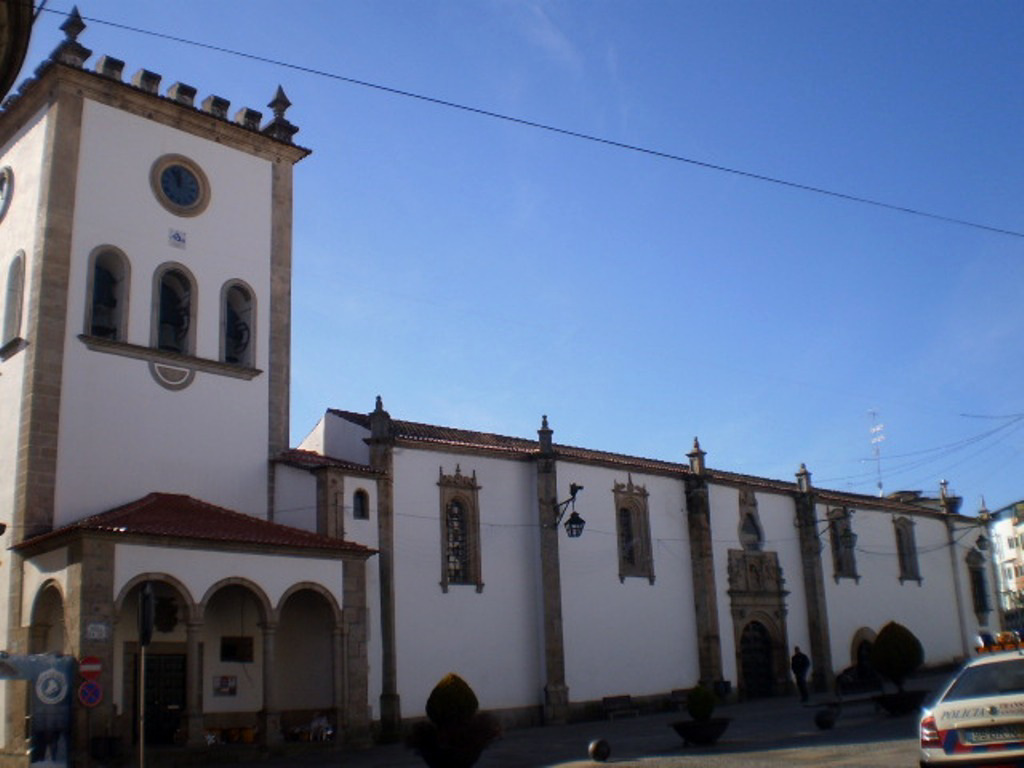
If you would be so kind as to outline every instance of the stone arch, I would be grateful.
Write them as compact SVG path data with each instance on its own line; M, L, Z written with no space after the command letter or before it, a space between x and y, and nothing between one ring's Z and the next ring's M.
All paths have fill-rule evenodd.
M261 614L260 621L264 623L276 622L278 616L277 612L264 591L260 586L248 579L241 577L228 577L215 583L208 588L197 606L200 616L205 616L211 600L220 592L231 587L239 587L245 589L255 598Z
M744 698L758 698L770 696L780 693L786 689L788 680L788 650L785 630L771 613L759 610L749 611L736 633L737 668L740 692Z
M29 653L45 653L49 652L68 655L72 653L69 636L67 630L66 603L64 591L60 582L54 579L47 579L40 586L33 600L30 612Z
M283 593L275 609L275 613L279 616L284 606L291 597L297 593L303 591L312 591L324 598L331 610L334 622L336 626L340 626L342 622L342 610L335 597L330 591L321 584L313 582L300 582L293 585Z
M342 723L341 704L345 673L342 659L344 630L342 624L343 614L332 594L319 584L303 582L292 586L280 600L277 608L279 619L277 625L271 674L275 691L275 701L280 709L282 730L286 732L296 726L306 726L316 718L327 717L335 729ZM288 670L287 674L275 674L279 670Z
M147 581L158 582L166 585L178 593L182 599L186 610L183 619L189 623L199 620L198 607L189 589L177 578L169 574L161 572L150 572L135 576L123 585L114 602L114 616L120 616L125 606L125 602L133 591Z

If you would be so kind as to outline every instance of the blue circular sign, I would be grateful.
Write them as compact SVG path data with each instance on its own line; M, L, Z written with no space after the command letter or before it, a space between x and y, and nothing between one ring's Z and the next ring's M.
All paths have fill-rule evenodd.
M101 703L103 696L102 687L97 681L91 680L87 680L80 685L78 692L78 697L81 704L87 707L94 707Z

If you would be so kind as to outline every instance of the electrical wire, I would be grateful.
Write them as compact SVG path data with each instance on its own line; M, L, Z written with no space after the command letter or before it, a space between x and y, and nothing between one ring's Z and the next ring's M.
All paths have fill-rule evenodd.
M754 172L611 139L465 104L355 78L324 70L212 44L92 17L82 17L88 22L250 60L385 93L576 139L744 178L769 184L905 214L1007 236L1024 239L1024 232L988 225L965 219L935 213L924 210ZM49 12L67 16L68 13L45 8Z

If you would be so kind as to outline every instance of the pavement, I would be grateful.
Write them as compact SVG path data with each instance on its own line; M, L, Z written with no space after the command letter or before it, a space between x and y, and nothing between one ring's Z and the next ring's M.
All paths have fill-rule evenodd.
M708 747L685 746L670 724L689 717L683 712L667 712L634 717L511 730L483 753L475 768L596 768L602 764L588 759L588 746L594 739L604 739L612 749L608 764L657 768L679 766L784 766L813 765L876 766L917 765L917 716L892 717L877 711L869 700L844 705L832 730L820 730L813 718L828 698L822 695L803 705L795 696L719 705L714 716L731 718L727 731L715 745ZM233 764L238 768L424 768L423 760L399 743L354 751L325 749L263 759L248 766L243 762ZM934 675L909 682L907 688L935 690L944 678Z

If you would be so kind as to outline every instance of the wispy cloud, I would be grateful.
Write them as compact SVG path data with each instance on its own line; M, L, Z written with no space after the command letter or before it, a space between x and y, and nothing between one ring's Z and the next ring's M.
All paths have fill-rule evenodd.
M536 2L517 3L516 7L520 9L524 23L524 34L533 45L550 57L565 64L577 73L583 70L584 57L572 40L565 34L548 11L546 3Z

